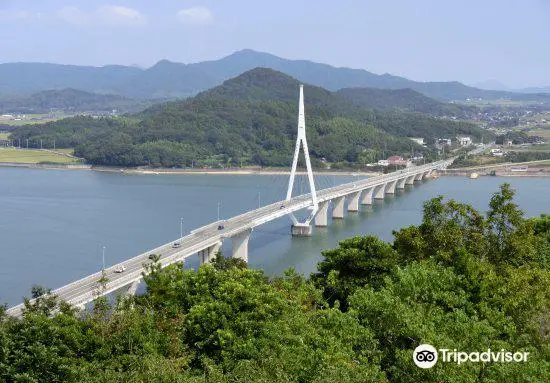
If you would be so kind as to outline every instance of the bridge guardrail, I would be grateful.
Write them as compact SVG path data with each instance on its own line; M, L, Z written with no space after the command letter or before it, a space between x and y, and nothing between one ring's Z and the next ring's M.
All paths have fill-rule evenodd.
M294 204L280 211L275 209L269 216L251 219L239 227L213 236L208 239L183 250L186 255L182 256L180 252L175 253L161 259L161 263L167 265L174 262L173 259L188 257L218 242L225 237L231 236L252 228L273 219L286 215L290 211L298 211L311 205L311 193L294 197L290 200ZM409 177L428 170L437 169L441 166L447 166L456 158L452 158L411 168L404 173L391 173L339 185L319 191L320 200L325 201L336 197L332 194L341 193L350 187L349 193L341 194L345 195L371 187L375 187L382 183L395 181L404 177ZM135 262L140 258L146 258L151 254L168 250L173 242L173 240L154 249L147 251L110 267L105 270L110 271L119 266ZM79 284L83 284L100 278L103 272L99 271L63 286L52 291L52 294L58 295L63 293ZM259 212L263 210L269 210L278 205L288 203L288 200L282 200L251 211L245 212L224 221L237 221L254 212ZM142 270L132 272L113 282L113 286L118 286L113 291L131 282L141 276ZM183 241L201 231L207 230L218 225L221 220L193 230L190 235L183 237ZM20 309L25 305L21 304L6 310L9 314ZM93 290L81 295L89 297Z

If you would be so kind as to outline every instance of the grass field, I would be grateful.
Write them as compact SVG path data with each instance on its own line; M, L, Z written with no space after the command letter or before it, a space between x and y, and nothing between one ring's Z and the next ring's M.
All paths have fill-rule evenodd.
M546 138L550 138L550 129L535 129L528 132L528 135L533 136L538 136Z
M53 117L48 114L27 114L24 118L19 120L11 119L4 119L0 120L0 124L12 126L19 126L31 124L42 124L48 122L55 121L64 118L68 117L72 117L72 115L66 114L58 114Z
M526 151L550 151L550 144L543 144L541 145L533 145L526 147L519 147L511 149L511 151L519 151L517 152Z
M4 140L8 139L9 133L4 133L0 132L0 140Z
M78 163L78 160L61 155L57 155L46 151L36 150L31 150L8 148L0 148L0 162L7 162L27 164L49 163L64 164L69 164ZM63 149L66 150L73 150L71 149Z
M70 155L74 155L74 149L72 148L69 148L65 149L55 149L56 152L58 152Z

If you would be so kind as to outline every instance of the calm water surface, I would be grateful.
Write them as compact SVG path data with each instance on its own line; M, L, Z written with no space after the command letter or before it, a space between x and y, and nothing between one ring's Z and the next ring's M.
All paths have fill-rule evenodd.
M214 175L129 175L117 173L0 168L0 303L17 304L34 283L54 288L101 269L101 248L106 245L106 262L108 266L177 238L180 234L180 218L184 217L184 228L186 232L216 220L218 200L222 218L227 218L268 203L280 200L285 196L288 176ZM528 216L550 212L550 178L507 178L485 177L475 180L459 177L443 177L408 189L355 213L348 214L345 220L333 221L327 228L315 229L312 238L290 238L290 218L282 218L259 227L253 231L249 246L249 263L251 267L263 269L269 275L278 274L293 266L301 273L308 274L314 270L322 250L335 247L340 240L359 234L375 234L386 240L392 240L392 230L420 222L422 205L425 200L440 195L466 202L481 210L486 210L491 194L498 190L499 183L510 182L517 191L517 202ZM353 177L318 176L317 181L320 188L351 181ZM295 192L306 191L305 182L296 182ZM193 257L185 264L191 267L198 265L198 257ZM228 256L231 244L228 239L222 249Z

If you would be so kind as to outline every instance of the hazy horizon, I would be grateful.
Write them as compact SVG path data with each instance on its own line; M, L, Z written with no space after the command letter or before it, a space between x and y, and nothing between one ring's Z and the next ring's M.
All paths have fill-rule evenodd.
M550 86L550 52L545 48L550 37L550 29L545 27L550 11L550 0L528 0L521 2L488 0L482 4L469 0L460 3L444 4L431 0L421 0L416 2L394 1L381 4L371 1L360 3L344 0L332 5L309 1L296 4L288 0L267 4L244 0L222 3L212 1L159 1L153 4L144 0L119 0L110 4L100 1L53 0L48 2L0 0L0 32L7 37L0 42L1 62L44 62L62 64L97 66L112 65L136 65L145 69L164 59L185 64L219 59L245 48L268 53L287 59L303 59L339 67L362 69L378 74L388 73L417 81L458 81L468 84L499 82L510 88Z

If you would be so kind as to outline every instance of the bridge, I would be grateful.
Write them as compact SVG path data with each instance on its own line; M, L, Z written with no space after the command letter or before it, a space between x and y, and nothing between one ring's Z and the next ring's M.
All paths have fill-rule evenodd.
M305 136L305 122L303 106L303 92L301 87L297 144L286 199L245 213L223 221L215 222L192 231L189 235L138 255L132 258L61 287L51 292L59 299L73 306L81 308L98 297L118 291L125 294L134 294L146 270L145 266L153 262L149 257L154 254L160 257L158 261L162 267L182 261L198 253L201 264L213 261L224 240L231 240L232 246L231 256L248 262L248 242L254 228L273 220L289 215L292 219L291 234L295 236L311 236L312 226L322 227L329 224L329 208L332 208L332 219L344 219L346 209L350 212L358 211L360 205L371 205L374 199L384 199L386 195L395 193L397 189L403 189L408 185L413 185L450 165L454 159L447 159L419 166L412 166L390 173L320 190L315 189ZM310 193L292 197L292 193L298 155L303 145L310 185ZM311 212L304 223L299 223L293 213L305 209ZM25 305L21 304L7 310L8 315L21 316Z

